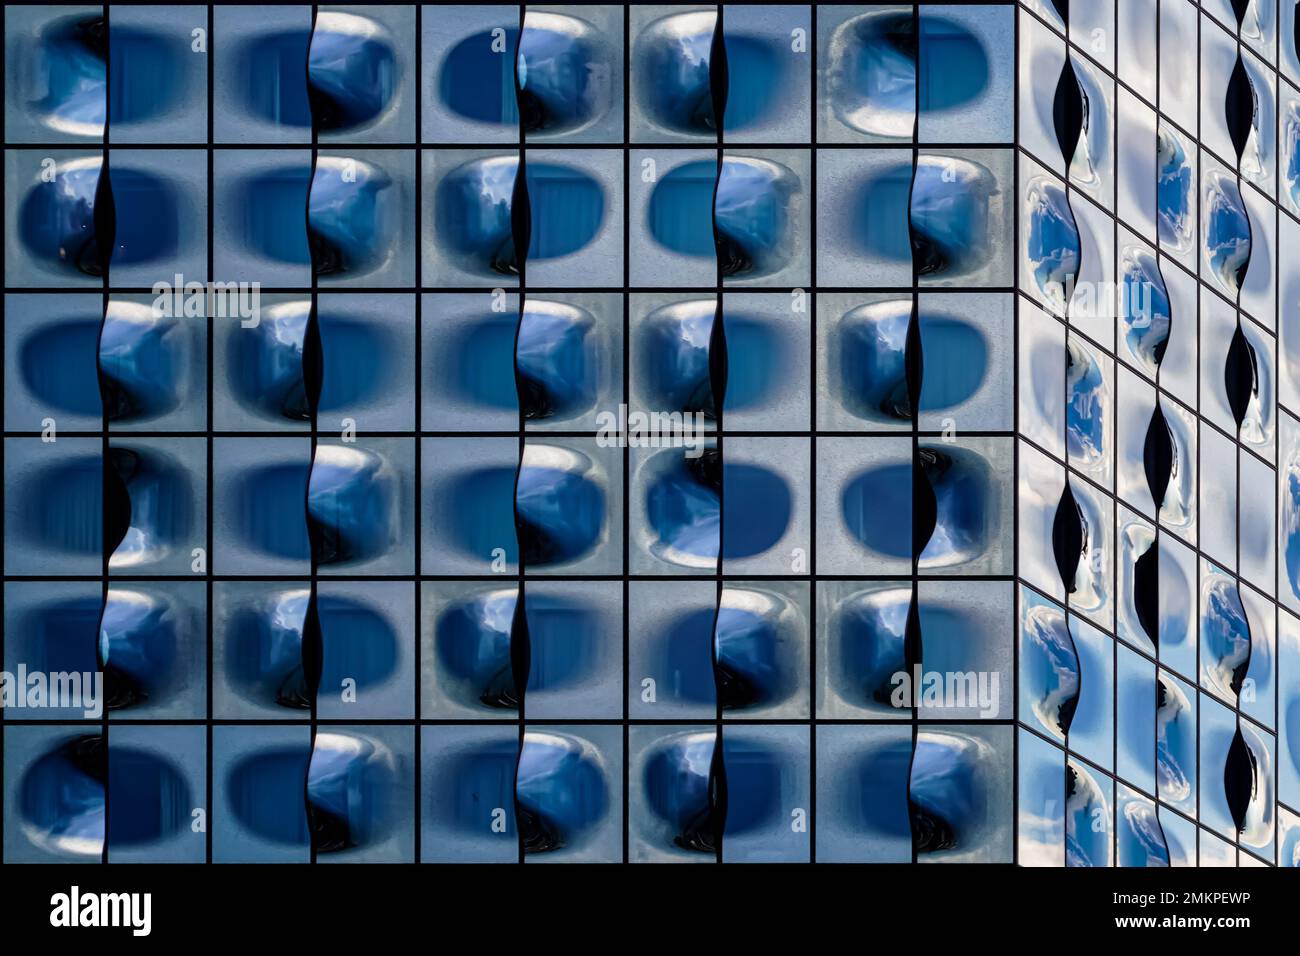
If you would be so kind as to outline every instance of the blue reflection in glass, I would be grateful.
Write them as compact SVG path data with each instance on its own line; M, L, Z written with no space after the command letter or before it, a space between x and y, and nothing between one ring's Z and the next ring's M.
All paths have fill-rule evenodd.
M1155 256L1141 248L1124 253L1122 267L1122 315L1126 343L1130 352L1153 376L1164 354L1170 333L1171 309L1164 281Z
M1284 536L1283 544L1287 578L1291 591L1296 597L1300 597L1300 452L1293 452L1287 460L1283 474L1283 493L1280 505L1281 512L1280 521Z
M597 375L599 356L596 339L594 317L586 310L561 303L528 298L520 321L515 351L517 372L526 418L562 421L576 417L594 406L598 387Z
M90 136L102 136L107 102L106 33L104 16L75 15L54 20L43 29L35 46L35 73L44 81L38 88L42 95L29 104L48 126L60 132Z
M1110 809L1106 796L1091 773L1079 763L1068 759L1066 767L1066 806L1065 811L1066 833L1066 865L1070 867L1109 866L1111 861L1111 844Z
M247 701L259 705L273 703L283 707L305 709L310 706L310 693L303 668L302 643L310 592L302 589L275 593L238 609L230 618L225 666L232 688Z
M920 156L914 174L911 164L895 164L873 174L863 182L853 199L857 207L853 220L853 241L863 252L895 262L914 262L921 275L964 274L979 268L988 259L990 246L988 208L990 197L997 191L993 175L979 164L950 157Z
M1063 740L1068 732L1078 701L1081 684L1079 662L1072 637L1068 630L1064 613L1054 605L1035 603L1024 611L1021 629L1021 691L1023 703L1028 706L1045 730Z
M606 496L590 461L584 454L555 446L529 445L525 451L514 494L516 521L525 564L531 567L575 561L591 552L599 542L604 530Z
M97 735L74 737L63 742L32 763L18 783L18 810L29 838L46 850L58 854L83 858L98 857L102 852L105 830L105 782L107 775L107 749L102 738Z
M992 748L980 740L960 734L928 731L917 734L909 778L908 794L911 804L913 843L918 854L937 853L953 849L966 849L988 812L988 798L982 778L982 764L993 756Z
M1163 128L1157 131L1157 157L1158 171L1157 186L1158 236L1162 246L1169 246L1178 251L1185 251L1191 244L1193 224L1194 173L1178 136Z
M435 228L441 245L461 268L483 276L518 273L510 213L519 160L511 155L469 161L448 173L439 184L434 208ZM528 259L543 260L570 255L588 245L598 235L605 218L605 193L600 183L578 168L557 163L533 162L526 164L526 179L531 218Z
M1122 778L1141 782L1145 790L1154 787L1158 736L1157 725L1157 705L1159 690L1155 666L1121 644L1116 665L1115 697L1117 708L1115 723L1116 731L1116 757L1117 769Z
M909 204L913 183L913 171L910 163L892 165L872 174L849 199L851 206L851 238L857 250L870 256L894 262L911 263L913 254L908 230Z
M776 618L782 608L775 601L758 592L730 589L724 593L722 606L718 609L714 640L717 660L717 679L724 709L741 709L769 704L786 699L792 692L797 682L787 635L783 632Z
M1157 707L1156 772L1160 798L1177 807L1190 808L1194 799L1193 789L1196 781L1197 753L1196 719L1194 706L1180 684L1161 672L1157 678Z
M717 129L711 93L710 58L717 13L710 11L696 11L666 16L649 25L637 39L632 67L635 77L634 86L640 94L642 107L652 122L669 131L688 134L705 134Z
M1159 594L1162 607L1159 627L1162 653L1176 659L1176 655L1194 655L1189 638L1189 618L1195 613L1194 589L1182 567L1173 561L1160 560Z
M723 158L720 178L716 161L696 161L680 164L659 179L648 202L647 225L653 238L668 249L684 255L705 258L721 257L724 276L763 276L782 269L790 254L789 219L793 197L798 191L797 175L782 165L753 157L731 156Z
M983 265L988 259L993 242L989 222L989 200L998 191L993 174L980 164L947 156L922 156L918 158L910 201L911 253L918 275L958 275L970 273Z
M263 310L258 324L252 328L240 330L229 338L228 373L232 392L241 405L276 420L308 421L311 415L303 374L302 355L311 306L308 300L273 305Z
M36 65L35 71L43 80L40 97L30 104L47 125L62 132L97 137L104 134L104 114L108 99L104 89L108 82L104 16L61 17L45 26L35 47Z
M1205 254L1208 262L1225 290L1236 295L1244 280L1251 252L1251 227L1237 184L1219 172L1211 172L1206 176L1205 195Z
M401 233L400 222L402 214L399 187L383 169L361 160L330 156L318 158L310 190L307 222L313 267L318 275L362 275L379 269L392 257L394 244Z
M636 352L638 364L637 376L651 408L673 411L700 412L710 419L714 417L714 398L709 366L710 345L717 304L710 298L669 304L654 310L639 327ZM727 367L724 407L730 410L741 410L761 405L786 362L783 338L772 322L757 317L729 314L725 316Z
M838 325L840 382L845 406L858 418L888 423L911 420L906 377L906 337L913 309L909 300L894 300L858 306L846 314ZM924 370L920 399L921 411L935 411L953 407L967 400L981 386L987 373L988 349L984 334L963 319L939 315L921 315L920 326Z
M1203 678L1221 695L1229 700L1235 700L1245 678L1251 651L1250 631L1242 601L1234 581L1216 569L1204 584L1204 601L1201 619L1201 662Z
M1283 180L1294 206L1300 207L1300 104L1293 101L1289 107L1283 127L1283 147L1284 161Z
M158 450L116 446L109 449L109 462L124 486L130 502L130 519L124 535L111 555L110 566L115 569L132 567L161 560L178 547L188 546L193 520L193 489L190 475L181 462Z
M907 331L911 321L912 303L906 299L860 305L847 313L837 327L839 338L839 370L845 406L859 418L888 423L911 420L911 412L906 379L905 354Z
M518 273L511 219L511 205L518 165L516 156L495 156L466 162L447 173L436 188L434 207L434 225L441 250L452 258L461 269L483 277Z
M989 56L980 40L963 25L955 21L921 12L920 21L920 107L922 112L957 109L977 99L988 88L991 72Z
M832 634L837 646L838 667L833 679L841 695L851 703L880 712L894 712L891 697L895 686L893 676L907 671L905 648L906 625L912 592L906 587L855 594L841 602L834 613Z
M689 732L672 735L657 743L646 758L643 782L644 792L649 807L665 826L665 836L671 844L683 849L702 852L715 851L711 797L711 771L716 741L715 733L711 732Z
M831 45L830 67L828 71L830 102L840 120L854 129L877 136L900 137L911 135L916 104L916 69L917 43L912 14L890 11L868 13L849 20L835 31Z
M435 644L442 673L456 696L464 703L481 703L491 707L517 708L519 695L513 677L510 653L517 599L514 589L503 589L479 595L453 605L440 615L436 628ZM601 651L601 631L596 608L574 598L530 592L525 601L527 619L530 667L527 686L529 692L554 690L573 686L591 673Z
M1117 813L1116 852L1116 864L1122 867L1165 867L1170 865L1170 855L1162 828L1153 805L1142 798L1131 795L1120 796Z
M511 638L517 600L516 590L498 590L474 597L448 608L439 618L436 626L435 643L442 679L455 696L465 703L481 703L490 707L517 708L520 695L514 681L511 660Z
M720 180L715 161L698 161L681 164L662 177L651 194L648 206L648 228L656 241L675 252L694 257L712 257L718 254L713 234L716 225L725 275L764 275L779 270L788 255L788 208L797 186L793 173L776 163L745 157L725 157Z
M858 16L841 25L832 37L829 74L831 104L841 122L870 135L900 138L910 137L917 103L917 48L916 25L911 14L888 11ZM988 86L990 74L988 55L980 41L960 23L922 12L920 19L920 109L925 112L955 109L976 100Z
M528 10L518 48L518 81L523 112L523 127L527 132L552 133L572 132L584 128L604 113L610 103L610 78L613 64L598 31L579 18L556 13Z
M307 78L312 115L317 128L323 130L349 130L367 125L377 120L395 97L401 77L392 39L380 24L368 18L338 11L322 11L316 14L308 55Z
M585 837L606 815L610 803L603 760L595 747L586 740L565 734L532 731L525 734L519 761L515 794L519 828L525 853L549 852L580 845Z
M391 750L378 740L361 734L321 731L315 736L307 776L307 808L313 848L319 852L336 852L370 844L383 836L393 820L398 761Z
M108 98L105 89L108 82L104 16L61 17L45 26L36 42L34 72L42 81L38 87L40 98L31 101L31 107L49 127L64 133L97 137L104 134L104 113Z
M1288 867L1300 867L1300 827L1293 824L1279 835L1278 856L1279 866Z
M1080 237L1066 193L1062 188L1044 178L1037 178L1031 182L1027 192L1026 203L1029 225L1026 247L1028 262L1038 288L1054 309L1063 314L1077 278L1081 252Z
M702 412L712 419L714 415L712 387L709 371L709 349L716 308L715 299L702 299L667 305L654 310L640 327L637 354L639 376L652 406L671 411Z
M319 562L331 564L368 560L386 553L399 539L399 479L393 467L380 455L366 450L339 445L318 445L311 470L307 498L307 512L315 532L316 557Z
M1092 465L1101 461L1106 451L1105 431L1108 401L1106 386L1101 368L1088 348L1072 337L1068 346L1067 391L1069 401L1067 407L1067 440L1070 459L1084 465Z
M647 518L656 540L651 546L652 552L671 562L693 567L714 567L719 549L719 521L721 508L719 496L720 477L716 451L706 450L702 457L691 459L676 450L661 452L651 460L652 476L648 482L645 503Z
M750 157L726 156L723 161L713 201L713 220L723 275L756 277L773 274L782 268L790 255L789 223L793 198L798 193L798 178L792 171L778 163Z
M923 314L920 318L920 330L924 368L919 404L922 412L946 410L961 404L973 395L984 382L988 368L988 342L982 331L961 318Z
M918 452L919 465L933 492L936 510L934 527L919 557L922 566L931 567L949 565L972 559L985 548L989 528L994 524L990 468L981 456L963 449L921 446Z
M115 588L108 591L99 631L99 659L103 669L107 704L111 708L127 708L151 699L162 699L185 675L175 673L179 645L182 639L192 639L195 635L181 632L183 628L180 612L171 602L160 596L136 590Z
M178 407L183 400L188 372L188 335L181 318L156 315L148 305L113 300L108 307L99 342L99 367L107 400L107 415L114 421L150 419L159 417Z
M28 189L19 211L18 236L25 247L47 265L97 276L102 274L101 252L96 237L94 217L101 170L101 158L96 156L67 161L55 167L55 179L50 182L41 182Z
M776 383L782 380L786 365L786 343L771 321L729 314L724 316L726 335L727 369L724 403L725 410L742 410L760 405Z

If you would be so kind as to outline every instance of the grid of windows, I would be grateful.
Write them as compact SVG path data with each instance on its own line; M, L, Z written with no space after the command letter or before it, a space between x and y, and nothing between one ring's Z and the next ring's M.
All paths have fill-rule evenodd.
M1285 733L1286 669L1292 654L1294 583L1286 564L1286 488L1285 334L1291 266L1284 251L1297 207L1281 183L1296 144L1282 117L1295 99L1296 60L1287 5L1253 4L1240 22L1228 5L1159 2L1072 8L1068 27L1051 4L1027 4L1020 14L1019 194L1028 232L1020 283L1020 688L1019 852L1022 863L1143 865L1166 856L1172 865L1247 865L1290 861L1294 763ZM1080 571L1067 595L1051 539L1067 483L1086 535ZM1047 80L1066 66L1086 101L1087 120L1073 156L1059 146L1059 91ZM1043 679L1042 664L1064 649L1074 695L1068 713L1052 704L1061 682ZM1048 261L1054 248L1073 258L1071 270ZM1115 820L1113 832L1092 826L1096 815ZM1248 411L1237 407L1239 388L1250 394ZM1062 225L1074 243L1047 236ZM1043 355L1065 356L1055 368ZM1238 353L1250 368L1241 379ZM1245 112L1233 101L1245 91Z
M1297 274L1285 251L1299 226L1300 78L1294 4L1140 0L1072 5L1027 1L953 5L512 5L7 7L5 11L4 672L15 675L0 714L4 861L710 861L1017 862L1031 866L1294 864L1300 800L1300 742L1287 737L1300 669L1300 573L1291 570L1300 433L1287 341ZM34 698L27 675L103 675L100 706Z

